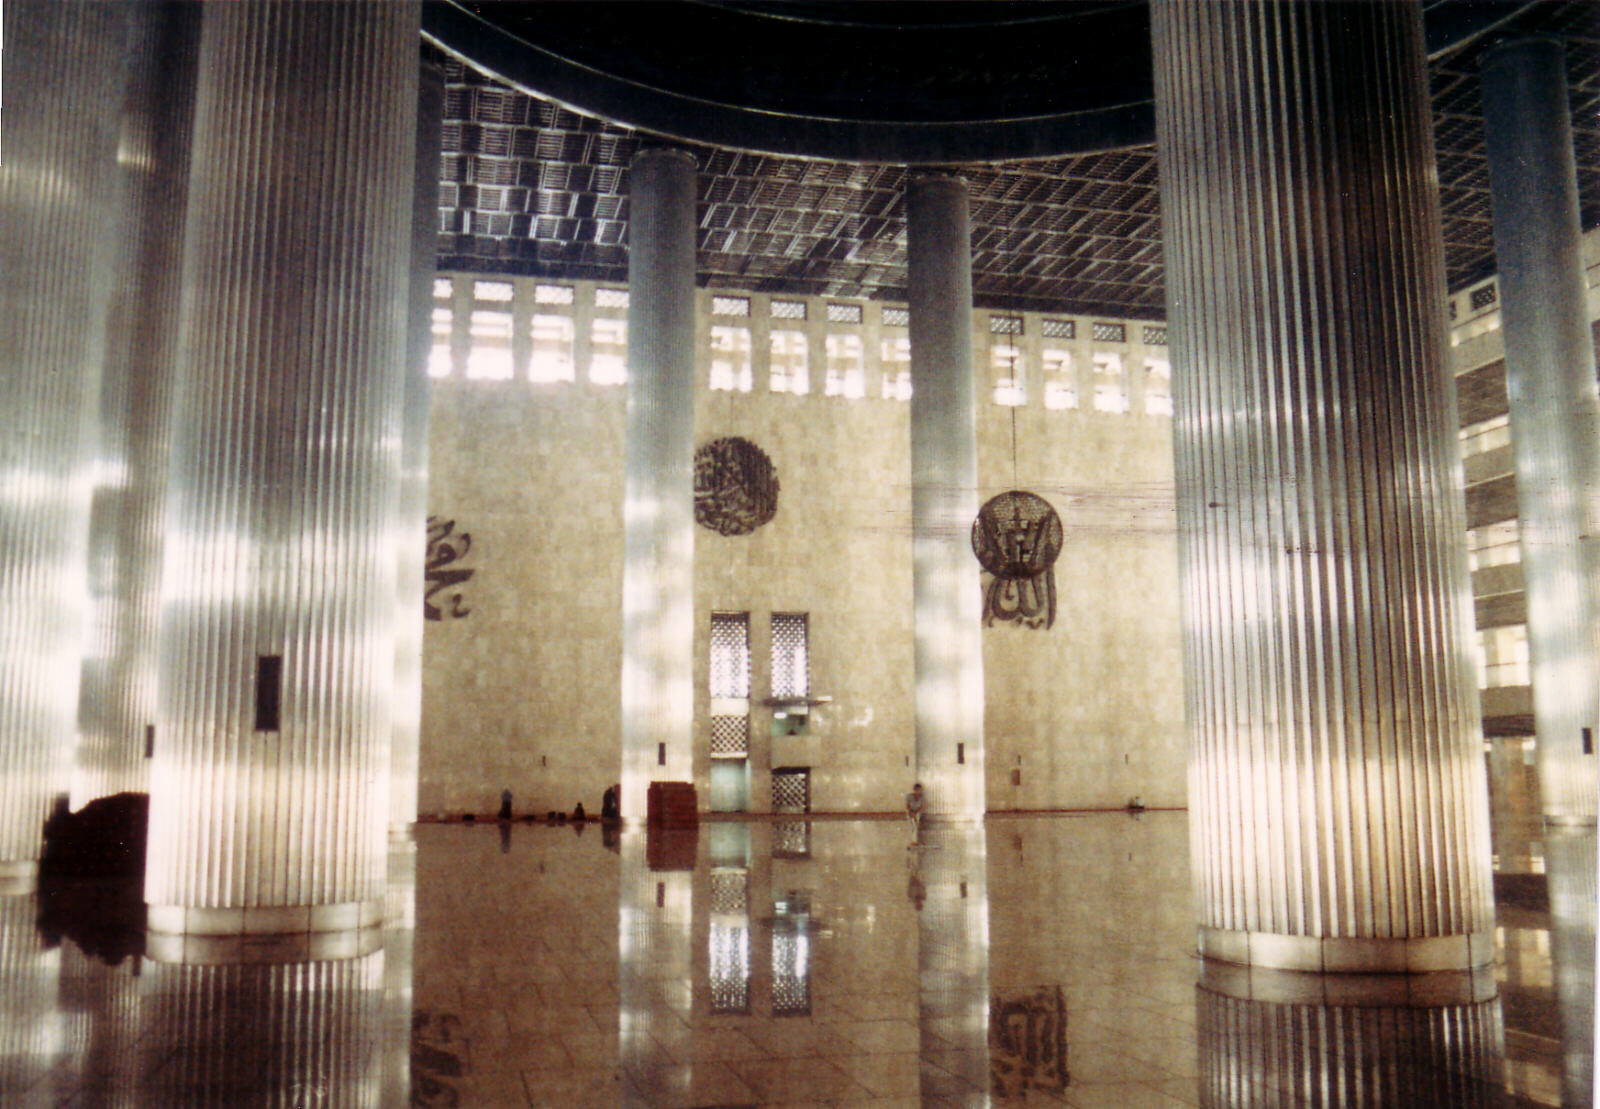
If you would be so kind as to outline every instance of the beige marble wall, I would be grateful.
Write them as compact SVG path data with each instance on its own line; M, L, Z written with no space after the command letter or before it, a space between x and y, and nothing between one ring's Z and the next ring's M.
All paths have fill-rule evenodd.
M807 320L769 320L769 298L752 294L749 318L712 317L712 293L701 291L696 442L737 434L760 445L775 464L782 490L775 520L747 537L696 530L696 780L703 809L710 801L708 654L712 611L750 613L751 723L749 808L770 810L772 766L810 766L812 811L897 811L914 773L908 410L905 401L883 398L880 342L906 333L865 302L861 325L829 323L825 298L806 298ZM517 811L569 810L580 798L592 813L618 768L623 389L587 381L587 337L594 287L579 284L574 307L538 309L577 315L576 381L563 384L467 380L457 373L433 382L430 512L472 534L465 616L427 624L420 813L493 812L502 787L514 790ZM1017 414L1017 481L1050 500L1064 520L1067 544L1057 568L1059 619L1049 632L999 624L985 631L989 808L1120 807L1136 794L1148 805L1183 805L1184 761L1168 417L1144 413L1143 358L1165 356L1130 323L1128 344L1095 343L1082 316L1072 348L1080 408L1047 411L1038 379ZM812 710L806 737L771 737L770 616L775 611L809 614L811 693L832 700ZM981 386L980 447L984 499L1012 486L1011 409L991 402L989 313L977 312L974 351ZM750 328L752 391L709 390L711 326ZM804 395L769 392L769 329L803 330L809 349L810 391ZM863 397L824 395L828 333L859 332L865 356ZM1095 350L1121 352L1130 412L1094 411ZM1038 367L1038 315L1026 315L1023 358ZM518 281L518 298L531 298L533 285Z

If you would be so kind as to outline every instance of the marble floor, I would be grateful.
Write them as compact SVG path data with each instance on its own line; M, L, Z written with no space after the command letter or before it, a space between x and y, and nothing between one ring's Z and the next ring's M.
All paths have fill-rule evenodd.
M745 1106L962 1107L1589 1106L1593 1046L1595 847L1593 831L1555 835L1531 823L1499 836L1499 954L1492 974L1345 981L1213 972L1194 958L1185 813L993 816L981 825L926 825L917 846L899 819L708 820L696 832L651 836L588 824L423 825L393 852L389 924L349 958L307 963L266 956L248 965L173 965L138 955L136 943L40 931L36 895L0 897L0 1106L366 1106L732 1109Z

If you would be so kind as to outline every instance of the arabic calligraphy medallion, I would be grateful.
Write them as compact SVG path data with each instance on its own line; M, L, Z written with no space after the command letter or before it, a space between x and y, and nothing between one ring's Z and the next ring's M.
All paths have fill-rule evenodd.
M748 534L773 519L776 511L779 491L779 482L771 460L758 446L740 437L725 437L702 445L695 453L695 518L697 523L727 537Z
M1059 517L1046 500L1030 492L1014 490L996 495L982 506L973 524L971 540L974 553L989 577L985 587L984 622L989 627L998 619L1037 629L1053 627L1056 611L1053 566L1063 547L1063 528Z

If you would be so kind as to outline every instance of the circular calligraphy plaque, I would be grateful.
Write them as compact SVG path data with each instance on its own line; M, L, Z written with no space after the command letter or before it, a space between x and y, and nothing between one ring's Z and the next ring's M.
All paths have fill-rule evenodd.
M695 453L695 518L697 523L724 536L747 535L772 519L776 511L780 484L773 463L758 446L740 437L726 437L701 445Z
M972 527L972 548L982 567L997 577L1012 579L1030 578L1049 569L1060 554L1063 542L1063 531L1060 519L1048 502L1033 493L1013 490L996 495L983 505Z

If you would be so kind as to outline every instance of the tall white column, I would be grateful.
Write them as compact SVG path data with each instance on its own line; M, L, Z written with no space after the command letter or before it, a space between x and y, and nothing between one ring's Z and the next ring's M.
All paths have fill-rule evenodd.
M177 384L164 575L158 735L153 764L146 891L151 931L167 933L310 932L367 925L382 915L394 669L395 559L416 132L419 10L410 3L270 4L206 5L203 20L180 322L183 363Z
M1539 38L1507 42L1485 53L1481 77L1517 495L1519 539L1527 603L1527 626L1542 808L1552 821L1594 821L1596 817L1596 719L1600 712L1600 395L1589 315L1564 48L1559 40Z
M185 200L187 193L201 8L192 4L131 4L128 75L116 175L123 229L115 238L120 249L109 307L89 548L91 632L86 648L79 700L79 733L71 798L74 809L100 796L148 789L148 751L154 738L164 500L171 429L171 388L175 374Z
M695 212L697 168L692 157L679 149L651 148L636 153L630 167L628 370L625 452L622 682L622 813L627 819L644 819L648 784L653 780L692 781L693 702L693 463Z
M413 203L409 307L401 453L400 503L395 545L397 597L390 802L390 830L401 830L416 821L422 693L423 615L428 480L428 423L431 389L426 365L432 340L433 285L437 272L439 166L444 100L444 73L438 65L424 64L420 70Z
M1152 7L1158 142L1174 390L1174 433L1190 759L1191 842L1205 956L1304 970L1420 971L1480 965L1492 959L1492 901L1486 791L1474 673L1452 377L1446 362L1442 252L1420 12L1416 4L1157 0Z
M971 241L966 183L946 174L914 174L907 187L906 198L910 335L913 388L910 410L913 534L913 585L917 775L926 788L928 812L979 819L985 810L980 568L970 547L970 530L978 510L971 296Z
M35 870L44 820L55 795L68 793L88 600L86 553L93 485L93 448L116 233L116 157L128 10L124 5L17 0L4 7L6 89L4 157L0 166L0 302L8 338L0 346L0 879Z

